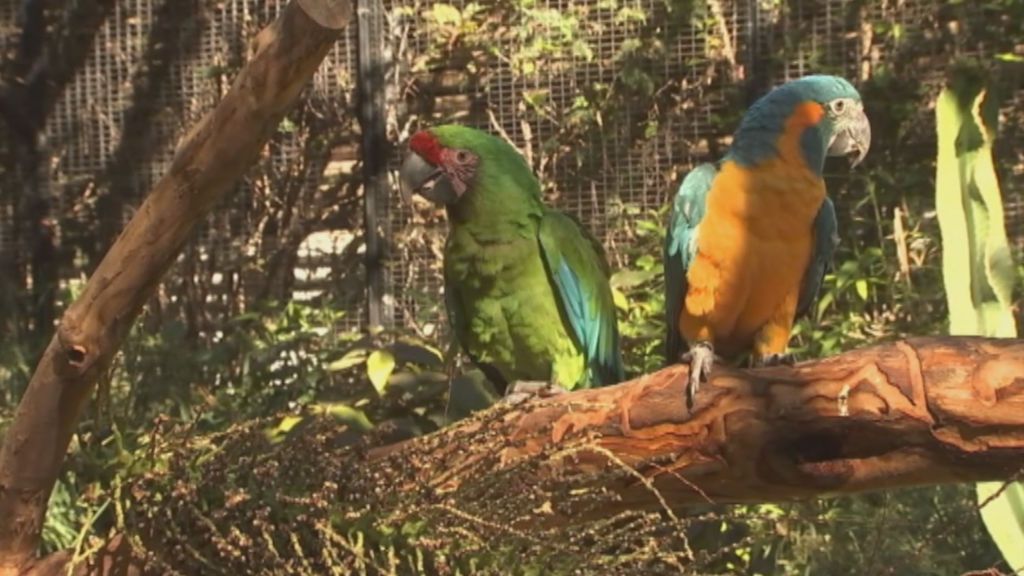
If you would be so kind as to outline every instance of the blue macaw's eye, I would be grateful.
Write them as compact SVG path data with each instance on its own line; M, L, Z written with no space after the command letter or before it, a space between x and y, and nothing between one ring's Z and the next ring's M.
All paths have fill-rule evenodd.
M847 103L847 99L836 99L838 100L833 100L830 104L831 111L835 114L839 115L845 111Z

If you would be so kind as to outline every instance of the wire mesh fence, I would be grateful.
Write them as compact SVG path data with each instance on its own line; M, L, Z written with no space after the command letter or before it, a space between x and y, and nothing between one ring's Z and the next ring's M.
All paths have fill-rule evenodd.
M934 173L932 99L950 63L959 56L989 56L1014 48L990 28L999 18L985 2L953 7L935 0L792 0L784 2L757 0L550 0L430 3L414 0L359 0L368 17L352 24L331 52L299 106L282 125L257 167L190 245L154 303L159 312L186 319L192 333L204 334L261 299L329 300L348 311L344 328L364 327L368 307L379 306L385 324L413 329L430 338L442 330L440 265L445 223L442 212L402 204L394 185L400 144L414 129L452 120L500 134L516 145L540 177L549 202L579 217L606 245L614 265L626 262L638 220L657 218L687 169L721 154L745 105L772 85L809 72L835 72L861 82L889 74L918 89L912 111L920 131L896 135L883 162L902 162L924 174ZM42 193L52 197L65 299L104 251L156 180L165 172L183 135L218 99L245 58L249 39L282 9L283 0L128 0L119 2L99 30L86 61L63 90L43 130ZM373 39L371 63L382 68L384 114L374 121L389 140L384 189L374 191L374 209L365 214L360 139L358 82L362 73L357 56L359 35ZM1015 148L1024 111L1024 93L1007 98L1000 150L1009 230L1015 247L1024 248L1024 152ZM25 235L17 231L19 194L8 190L0 196L0 252L27 279ZM368 233L381 239L383 293L366 296L368 278L361 264ZM10 2L0 9L3 51L17 50L18 13ZM839 193L837 202L849 212L858 210L855 195ZM919 194L932 194L926 178ZM834 176L842 190L846 176Z

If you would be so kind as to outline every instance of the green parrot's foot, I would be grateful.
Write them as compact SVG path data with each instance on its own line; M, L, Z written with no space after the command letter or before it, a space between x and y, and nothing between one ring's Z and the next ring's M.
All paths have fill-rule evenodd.
M760 357L751 356L750 363L750 367L756 368L761 367L784 366L793 366L796 362L795 356L791 353L786 353L780 354L775 353Z
M516 381L510 385L504 397L501 402L507 404L515 405L534 398L545 398L567 393L566 389L556 383L544 381Z
M681 361L690 365L689 378L686 393L687 409L692 410L695 396L702 382L707 382L716 358L712 344L708 342L697 342L688 351L681 356Z

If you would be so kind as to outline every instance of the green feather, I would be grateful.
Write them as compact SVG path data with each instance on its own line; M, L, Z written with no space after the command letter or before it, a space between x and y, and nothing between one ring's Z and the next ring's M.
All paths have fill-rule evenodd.
M539 183L520 154L507 142L474 129L451 125L430 130L444 147L470 151L478 157L477 171L467 192L449 209L450 231L445 250L445 290L449 321L462 348L500 390L516 380L552 381L568 389L615 383L622 379L622 365L619 353L619 338L606 261L599 245L576 220L543 205Z

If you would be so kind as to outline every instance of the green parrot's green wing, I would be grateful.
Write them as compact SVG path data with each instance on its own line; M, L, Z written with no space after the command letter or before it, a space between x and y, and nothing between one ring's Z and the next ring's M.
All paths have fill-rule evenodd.
M839 241L837 220L834 206L831 200L826 196L814 221L814 244L810 262L804 276L799 296L796 317L799 318L810 313L812 308L818 297L825 274L831 266L834 253Z
M587 371L587 384L593 386L608 385L621 381L624 377L619 345L619 336L613 299L609 283L609 271L602 247L575 218L553 210L546 210L541 220L538 235L549 279L554 287L559 306L585 358Z
M665 300L666 339L665 344L666 363L676 363L686 344L678 332L678 320L681 313L687 290L687 272L696 252L699 225L705 213L707 197L719 169L714 164L706 163L695 168L685 177L676 194L669 217L663 256L666 289Z
M469 358L498 389L499 393L503 393L508 383L499 370L494 366L480 360L465 344L469 329L465 322L465 315L463 308L462 297L456 282L450 281L447 266L444 270L444 297L446 314L449 326L453 333L454 340L459 344L459 349L464 351Z

